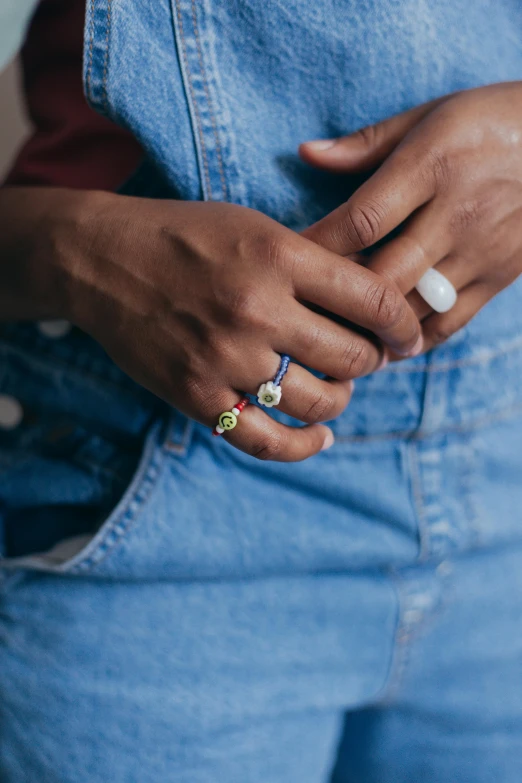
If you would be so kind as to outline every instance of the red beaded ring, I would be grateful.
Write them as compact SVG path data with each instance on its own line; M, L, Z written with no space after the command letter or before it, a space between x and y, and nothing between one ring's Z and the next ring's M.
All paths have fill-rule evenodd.
M221 414L219 418L218 423L211 433L215 436L219 436L223 434L223 432L231 430L237 425L237 418L243 410L249 403L249 399L247 397L243 397L232 409L231 411L226 411Z

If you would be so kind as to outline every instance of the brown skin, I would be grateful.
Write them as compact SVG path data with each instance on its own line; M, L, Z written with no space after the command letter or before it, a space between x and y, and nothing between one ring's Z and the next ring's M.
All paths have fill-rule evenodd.
M332 444L331 430L317 423L337 417L349 403L353 378L372 372L382 361L382 349L374 342L302 305L306 301L339 315L377 335L389 348L408 356L420 351L420 323L396 285L353 261L323 249L258 212L231 204L159 201L57 189L17 188L0 192L0 236L2 240L0 311L1 319L66 318L94 337L132 378L192 418L213 427L221 412L232 409L242 391L255 394L260 384L275 375L282 352L332 378L322 381L294 363L285 378L281 410L310 425L297 430L278 423L256 406L246 407L236 428L224 435L234 446L259 458L286 461L302 460Z
M315 423L336 417L350 400L352 378L372 372L383 359L376 344L304 307L307 301L342 316L379 336L394 357L418 352L419 325L414 312L422 319L425 349L433 347L462 327L489 299L516 279L522 270L522 82L479 88L439 99L340 140L324 151L303 144L301 154L309 163L338 173L378 169L346 203L299 236L259 213L232 204L160 202L102 194L32 189L4 190L0 195L0 234L2 241L0 316L5 319L65 317L90 333L133 378L190 416L210 426L236 402L241 391L255 393L260 383L275 375L282 351L337 380L321 381L294 363L287 374L281 409L312 426L294 430L274 422L263 410L249 406L241 415L240 425L225 436L233 445L260 458L292 461L307 458L332 442L329 429ZM448 314L434 314L413 289L425 270L434 265L459 289L459 301ZM345 257L370 246L404 223L399 235L375 251L363 265Z
M336 253L350 254L369 247L406 221L398 236L376 250L364 263L377 274L396 283L422 321L425 350L438 345L464 326L490 299L513 282L522 272L522 82L509 82L457 93L419 107L335 141L328 149L316 149L313 143L303 144L300 149L302 158L312 165L335 172L349 173L379 168L346 203L307 230L304 235ZM435 314L412 288L429 267L435 267L453 282L459 293L458 301L452 310L444 314Z

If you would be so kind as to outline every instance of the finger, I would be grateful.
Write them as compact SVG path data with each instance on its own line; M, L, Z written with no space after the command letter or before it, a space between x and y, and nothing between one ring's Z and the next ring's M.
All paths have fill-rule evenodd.
M339 138L306 142L300 145L299 154L304 161L315 167L340 173L354 173L371 169L381 164L391 153L411 129L439 103L445 99L440 98L374 124L362 128L351 134Z
M228 441L236 448L258 459L286 462L301 461L333 445L334 437L331 429L321 424L314 424L302 427L292 427L279 423L255 404L247 404L239 414L235 414L233 410L245 395L242 391L226 388L214 377L209 379L199 379L186 386L188 397L183 406L177 406L187 415L214 430L217 424L223 424L224 430L220 436ZM227 429L221 418L222 413L229 413L228 424L232 421L232 429ZM165 395L165 399L169 401L169 395Z
M483 282L474 282L461 291L454 307L446 313L435 313L427 317L423 323L424 338L426 350L429 350L445 342L454 334L465 326L476 314L496 293L489 285Z
M471 262L462 256L450 255L443 259L434 267L452 283L458 294L476 280L476 272ZM407 296L407 300L424 327L424 323L427 318L435 314L433 309L422 297L417 290L412 289ZM388 350L387 355L388 360L393 362L401 360L405 358ZM423 351L427 351L431 348L426 345L424 336L424 342Z
M399 146L373 175L355 192L347 202L304 231L302 235L325 248L341 255L358 252L375 244L404 222L412 213L432 199L444 176L442 163L432 154L426 153L426 143L421 133L415 139Z
M377 335L386 344L403 355L412 355L419 349L418 342L421 334L420 325L404 296L393 282L385 279L350 259L326 254L319 256L316 251L307 258L302 254L299 272L294 283L296 299L314 304ZM319 321L311 316L295 312L294 317L300 329L315 327L316 333L305 339L312 352L316 338L322 343L321 351L326 350L325 358L330 357L333 349L338 354L353 350L345 329L344 339L337 339L335 346L327 343L342 335L331 325L331 335L327 334L327 321ZM325 371L334 377L346 377ZM319 369L317 365L304 361L309 365ZM286 328L292 328L290 323Z
M225 432L222 437L226 439L230 444L242 451L258 459L285 462L294 462L304 460L333 445L334 439L332 431L324 425L316 424L299 428L295 428L284 425L276 421L255 405L248 405L238 417L236 426L231 430ZM238 402L238 395L231 394L228 398L229 411ZM215 423L219 418L221 411L215 415Z
M353 388L353 381L340 381L332 378L326 379L318 378L305 368L292 361L281 383L282 397L277 409L307 424L313 424L334 419L341 415L349 403ZM275 365L263 379L243 386L249 393L255 396L261 383L273 378L277 369Z
M470 285L476 278L476 270L470 260L462 256L449 254L434 267L450 281L458 292ZM406 297L418 318L421 322L434 311L414 288Z
M334 379L319 379L303 367L293 363L285 379L283 396L278 409L291 416L307 424L314 424L334 420L343 413L350 401L353 390L353 381L341 381Z
M450 253L455 242L450 230L446 228L451 223L447 209L437 206L433 203L415 213L405 225L398 236L377 249L366 261L366 267L381 277L395 283L403 294L409 293L427 271Z
M353 328L334 322L327 315L309 310L302 305L297 305L305 314L295 318L285 331L285 345L295 360L329 377L342 381L348 381L373 373L382 363L382 348L377 340L358 332Z

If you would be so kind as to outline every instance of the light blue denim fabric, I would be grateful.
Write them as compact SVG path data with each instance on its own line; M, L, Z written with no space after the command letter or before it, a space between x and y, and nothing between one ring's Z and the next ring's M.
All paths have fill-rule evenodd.
M359 381L350 407L334 424L335 447L302 464L258 463L157 401L126 378L88 338L76 331L62 340L48 341L33 326L5 327L0 338L0 393L17 397L29 413L18 430L0 435L0 512L11 541L14 521L34 535L35 520L52 518L55 508L66 507L47 550L23 556L6 542L0 593L0 779L6 783L370 783L519 783L522 766L522 333L521 285L517 283L494 300L469 326L438 350ZM129 192L160 197L228 200L254 207L299 230L341 202L356 186L355 181L310 171L296 159L296 144L308 138L337 135L455 89L519 77L522 73L522 7L514 0L467 2L251 0L88 0L84 79L91 103L136 133L149 158L127 187Z

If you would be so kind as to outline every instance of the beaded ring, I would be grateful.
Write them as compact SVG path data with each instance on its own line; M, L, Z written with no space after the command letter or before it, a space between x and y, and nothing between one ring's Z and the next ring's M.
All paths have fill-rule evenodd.
M249 400L247 397L243 397L232 409L233 410L223 412L219 417L218 423L212 431L212 435L219 436L225 432L234 429L237 424L237 418L245 407L249 404Z
M291 360L289 355L282 354L279 369L273 380L262 384L258 389L257 398L259 403L266 407L270 407L277 406L281 400L282 394L281 382L288 369Z

